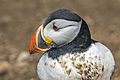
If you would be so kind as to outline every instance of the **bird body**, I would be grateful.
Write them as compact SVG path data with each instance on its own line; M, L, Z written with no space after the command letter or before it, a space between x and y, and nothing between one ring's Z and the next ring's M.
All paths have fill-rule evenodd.
M60 9L58 10L53 12L47 17L45 21L38 29L34 34L31 40L29 48L30 53L42 53L42 55L38 63L37 68L37 72L40 79L41 80L110 80L112 76L112 74L114 70L115 62L112 54L110 50L105 46L98 41L93 40L91 37L91 35L87 24L80 16L73 12L67 9Z
M37 70L38 74L41 79L42 80L74 80L110 80L110 76L112 75L112 71L114 70L114 64L113 57L111 53L107 47L106 47L102 44L98 42L92 44L91 45L88 50L84 52L74 51L72 53L73 48L71 51L71 53L67 53L58 57L57 58L57 59L50 58L48 54L50 53L48 52L47 52L43 55L39 61L37 68ZM62 53L63 50L59 51ZM66 49L65 53L67 51ZM52 51L55 52L57 51Z

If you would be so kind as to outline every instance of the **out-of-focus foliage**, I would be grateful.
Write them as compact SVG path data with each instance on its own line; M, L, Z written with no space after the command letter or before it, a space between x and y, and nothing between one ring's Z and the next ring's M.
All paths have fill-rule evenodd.
M74 11L80 15L88 24L93 38L98 40L102 42L108 46L111 50L112 51L116 61L116 69L113 78L113 80L119 80L120 78L120 28L120 0L85 0L35 0L0 0L0 80L39 80L37 76L36 70L36 66L39 59L40 54L33 55L29 55L28 50L28 46L31 36L33 33L43 21L44 19L50 12L59 8L67 8Z

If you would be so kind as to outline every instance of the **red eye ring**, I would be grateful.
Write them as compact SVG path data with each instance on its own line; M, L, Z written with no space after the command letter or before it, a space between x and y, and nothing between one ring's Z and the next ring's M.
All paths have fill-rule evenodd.
M56 23L53 23L53 27L54 31L58 31L60 29L54 24Z

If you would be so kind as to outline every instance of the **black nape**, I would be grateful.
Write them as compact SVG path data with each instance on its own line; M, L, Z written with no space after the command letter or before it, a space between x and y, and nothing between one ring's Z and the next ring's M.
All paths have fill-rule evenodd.
M49 14L44 23L43 26L45 26L53 20L58 19L63 19L71 21L76 21L77 22L81 21L81 17L75 13L70 11L71 10L65 9L59 9Z
M91 35L87 24L82 18L82 23L79 34L78 35L75 39L74 42L79 45L80 48L85 49L89 47L92 42Z

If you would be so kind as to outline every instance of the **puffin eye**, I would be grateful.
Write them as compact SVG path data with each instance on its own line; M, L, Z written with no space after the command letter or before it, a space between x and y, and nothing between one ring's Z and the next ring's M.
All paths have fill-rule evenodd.
M54 24L56 23L53 23L53 27L54 31L58 31L60 29Z

